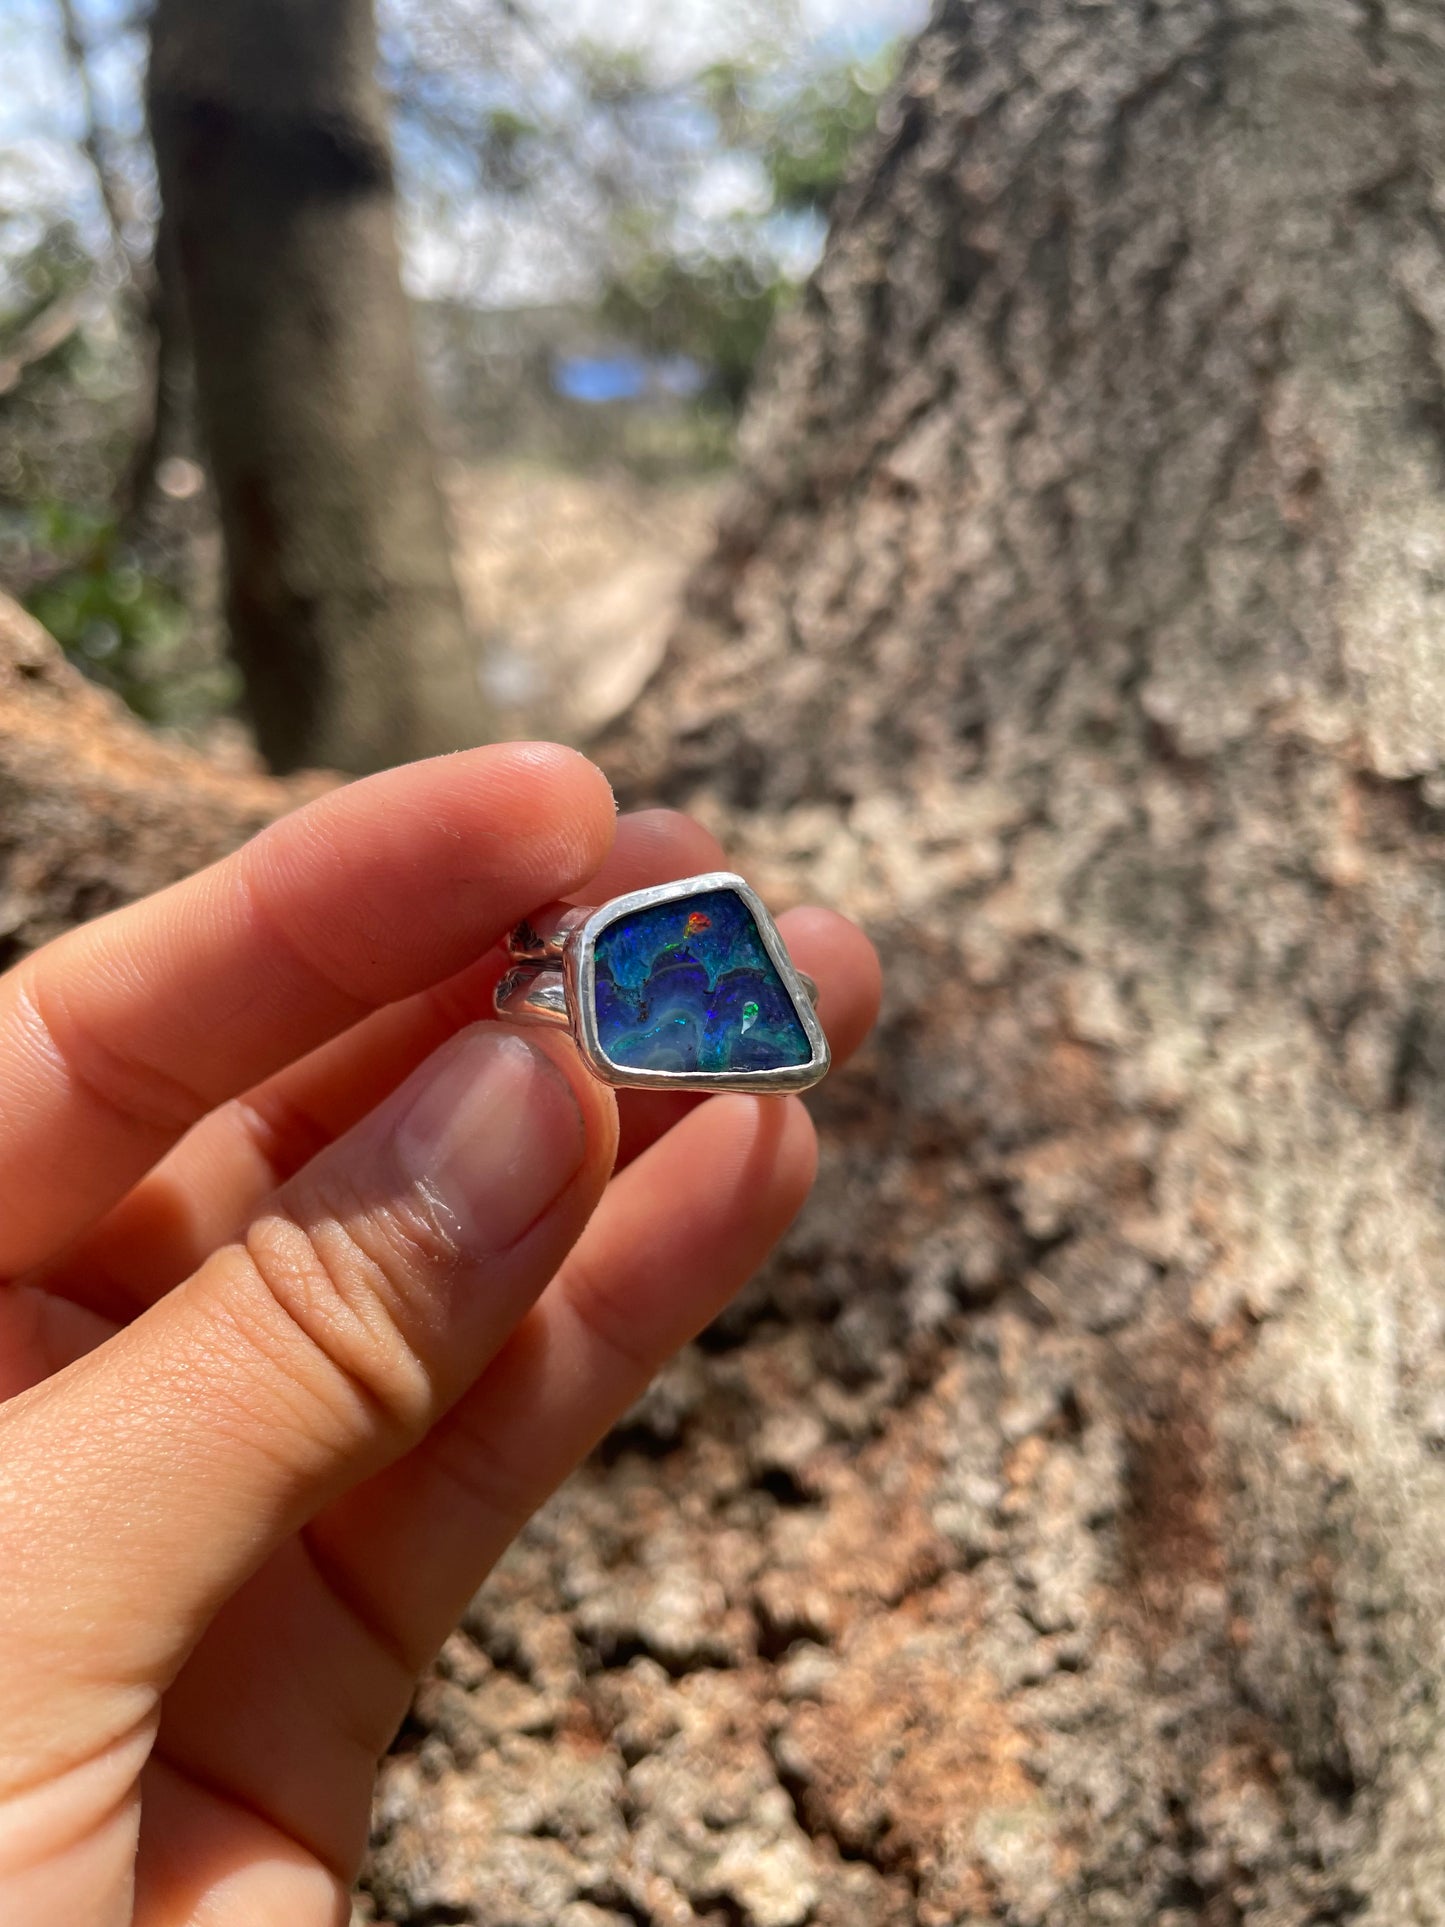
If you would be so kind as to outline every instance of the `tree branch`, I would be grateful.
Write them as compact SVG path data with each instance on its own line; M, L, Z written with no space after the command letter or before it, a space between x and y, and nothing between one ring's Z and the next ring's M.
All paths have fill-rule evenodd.
M56 0L64 50L81 94L85 124L80 145L93 171L117 255L144 301L150 264L145 255L135 248L129 234L132 212L130 192L112 164L107 149L99 105L89 64L88 51L73 0Z

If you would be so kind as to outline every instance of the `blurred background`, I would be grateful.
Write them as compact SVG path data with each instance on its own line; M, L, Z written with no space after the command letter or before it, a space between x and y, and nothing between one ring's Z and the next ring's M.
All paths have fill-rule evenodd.
M300 74L299 95L278 110L313 125L335 111L393 145L400 270L425 388L415 423L360 428L368 447L332 450L356 472L374 458L367 500L331 506L354 521L414 521L428 482L395 456L395 435L431 437L464 639L448 611L433 652L462 650L481 697L463 735L546 733L584 740L623 708L657 661L684 573L705 545L740 413L773 316L793 301L816 260L846 163L924 10L920 0L638 0L629 6L556 0L385 0L374 27L360 6L320 7L333 29L303 55L287 54L285 10L217 8L209 46L198 45L184 10L118 0L2 0L0 21L0 584L54 633L73 661L150 721L241 757L249 752L247 677L269 761L362 767L449 744L425 714L398 740L365 717L329 724L315 690L328 672L327 615L263 592L270 651L228 646L225 539L232 539L231 629L243 631L257 562L225 515L238 487L308 453L266 444L268 419L293 428L294 355L239 355L230 330L286 332L276 307L299 299L295 277L268 288L269 236L304 218L295 193L282 208L258 163L223 181L179 160L174 224L213 229L204 196L254 198L264 254L249 282L265 312L246 317L163 228L154 139L193 73L216 53L234 76ZM198 424L197 391L215 365L236 389L245 436ZM355 38L373 33L385 100L359 99L344 74ZM383 634L373 639L392 689L423 679ZM304 526L316 492L278 512L312 554L331 539ZM330 355L354 360L366 388L368 343L349 337ZM384 291L365 307L370 334L391 328ZM145 84L152 31L160 38L160 97ZM456 680L439 696L418 690L417 706L457 710Z
M668 802L702 817L770 904L831 903L866 926L886 960L886 1008L869 1049L818 1091L820 1188L780 1255L658 1381L518 1540L426 1677L382 1773L358 1918L415 1927L1445 1927L1445 10L1434 0L938 0L672 0L406 0L154 0L148 20L111 0L0 0L0 865L0 968L84 920L196 869L341 772L532 730L588 742L625 807Z

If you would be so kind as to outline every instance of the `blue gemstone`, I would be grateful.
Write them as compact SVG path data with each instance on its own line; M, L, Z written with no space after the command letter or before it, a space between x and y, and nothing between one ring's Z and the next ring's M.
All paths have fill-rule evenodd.
M807 1065L814 1051L791 998L765 948L750 910L735 892L725 889L680 898L624 915L605 927L595 940L595 1007L599 1045L610 1062L622 1069L674 1072L760 1071Z

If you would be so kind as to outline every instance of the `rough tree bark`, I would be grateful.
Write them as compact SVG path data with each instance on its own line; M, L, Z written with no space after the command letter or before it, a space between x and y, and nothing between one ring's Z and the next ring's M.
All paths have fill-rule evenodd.
M216 859L286 809L335 780L312 775L283 781L222 771L201 757L144 731L117 698L88 682L66 663L57 645L9 598L0 592L0 969L75 925L172 882Z
M726 832L770 895L830 898L864 915L891 956L889 1012L877 1048L826 1094L823 1192L781 1261L667 1377L510 1554L429 1677L384 1774L363 1907L378 1919L535 1927L982 1927L1439 1927L1445 1920L1445 1196L1445 656L1434 646L1445 566L1445 20L1414 2L946 0L913 54L755 416L744 481L667 667L611 756L625 790L693 803ZM90 906L72 871L113 894L239 830L197 773L144 795L139 752L82 729L75 785L27 719L66 729L56 666L0 628L0 827L0 897L25 944ZM105 848L107 813L137 827Z
M785 1256L528 1536L451 1645L384 1780L371 1889L381 1918L520 1923L951 1923L1440 1927L1445 1914L1445 648L1445 17L1433 0L944 0L917 46L752 419L744 480L669 663L612 758L625 792L700 807L774 897L819 896L864 915L890 956L891 1002L879 1047L828 1095L824 1192Z
M355 772L486 739L487 718L453 575L399 269L391 155L370 0L158 0L153 17L149 108L164 199L188 300L201 417L225 534L230 627L262 749L276 769L321 763Z

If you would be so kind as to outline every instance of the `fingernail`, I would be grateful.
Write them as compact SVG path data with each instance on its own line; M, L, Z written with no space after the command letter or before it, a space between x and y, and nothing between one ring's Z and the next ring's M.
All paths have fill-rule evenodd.
M422 1190L468 1255L501 1253L519 1240L566 1188L584 1160L585 1131L581 1113L565 1077L549 1058L518 1033L486 1024L466 1033L440 1054L434 1073L404 1115L392 1142L403 1176Z

